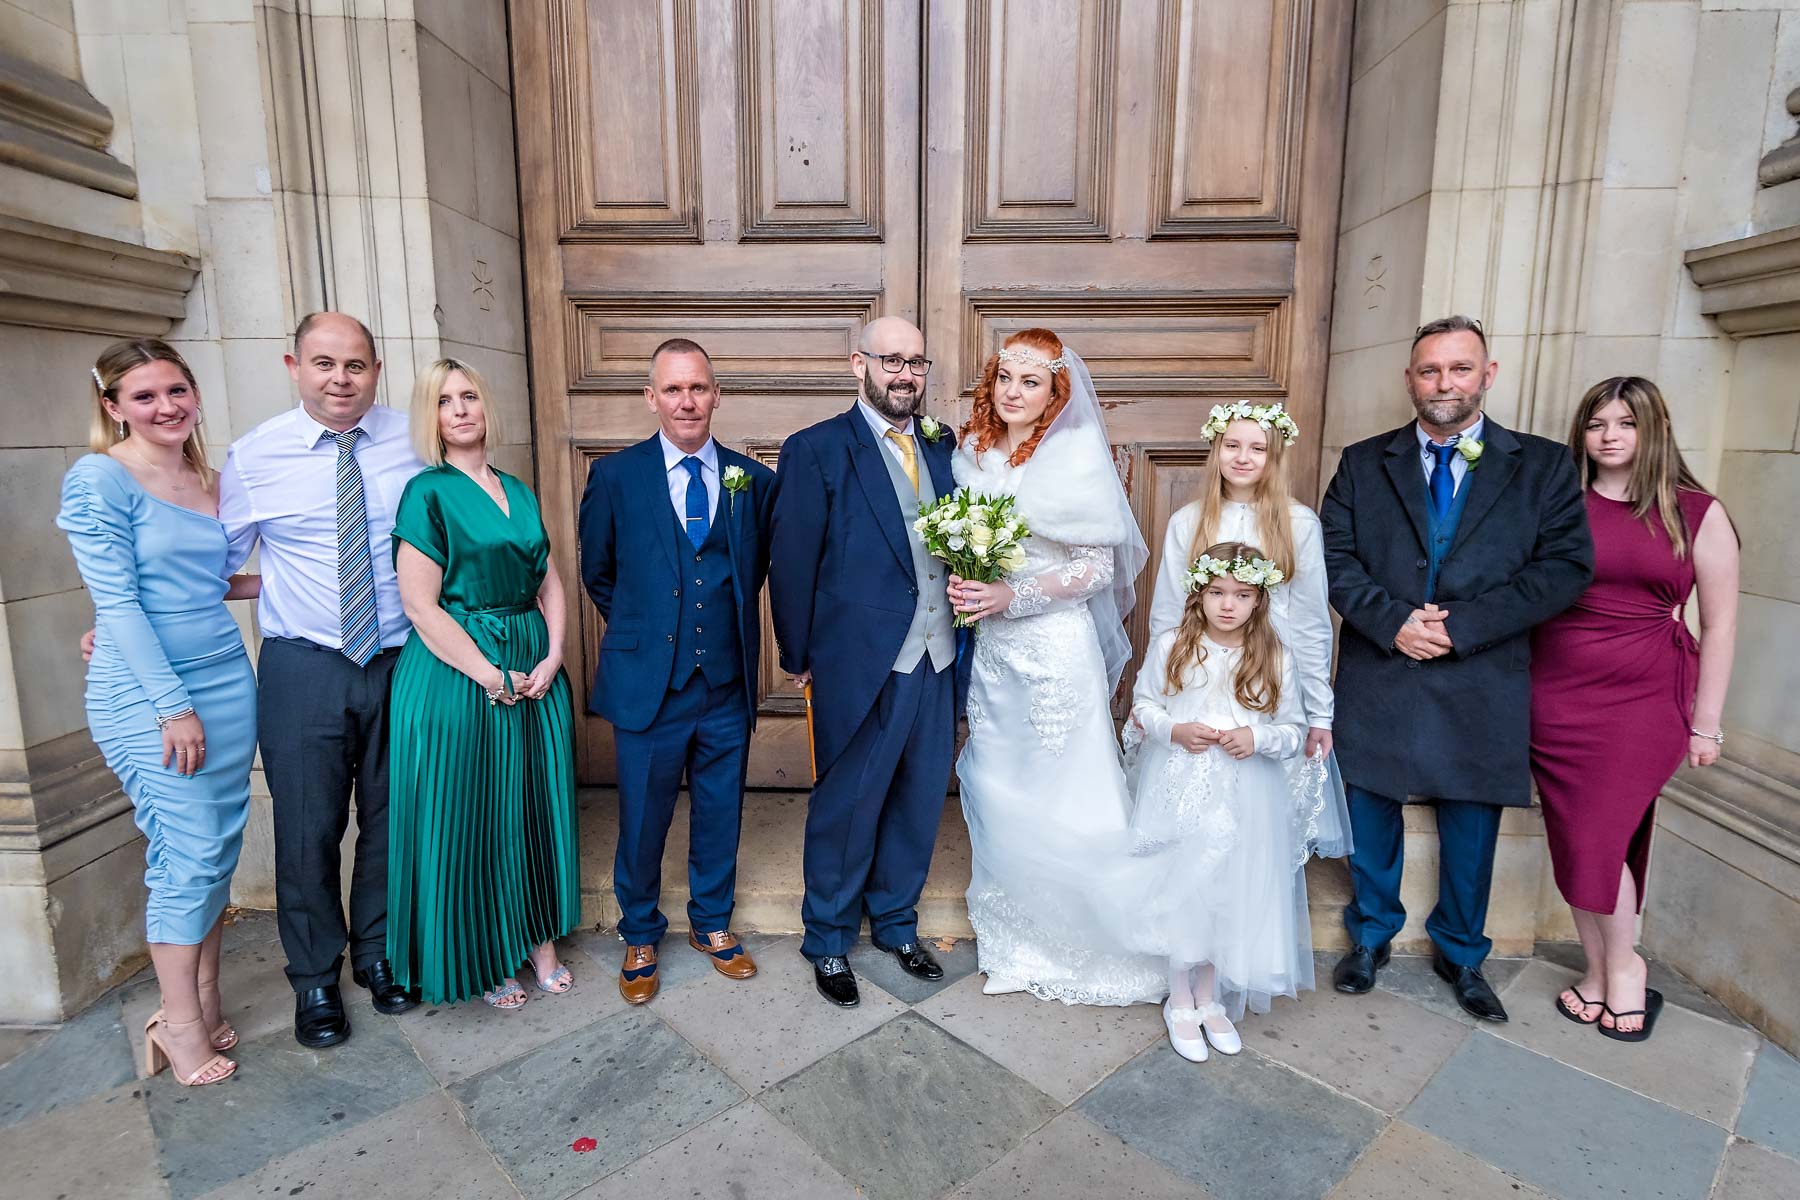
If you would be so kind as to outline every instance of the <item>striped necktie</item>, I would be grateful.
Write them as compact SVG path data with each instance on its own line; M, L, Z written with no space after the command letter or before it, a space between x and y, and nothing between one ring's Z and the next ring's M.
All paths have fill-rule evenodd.
M380 632L362 472L353 451L356 443L366 432L359 427L332 435L338 447L337 468L338 500L338 576L343 654L359 666L366 666L380 648Z

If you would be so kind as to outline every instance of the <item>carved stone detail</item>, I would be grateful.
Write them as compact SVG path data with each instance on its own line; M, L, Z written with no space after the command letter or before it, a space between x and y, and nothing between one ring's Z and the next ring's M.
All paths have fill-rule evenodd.
M1723 330L1739 337L1800 331L1800 226L1789 227L1688 251L1683 259L1701 292L1701 313L1715 318Z
M199 260L184 254L158 250L0 215L0 322L118 336L163 335L185 311L185 299L198 274Z
M129 198L138 194L134 171L107 152L113 126L112 113L80 85L15 54L0 49L0 161L37 173Z
M1759 165L1759 182L1766 188L1800 178L1800 131L1763 157ZM1800 118L1800 88L1795 88L1786 98L1786 109L1791 116Z

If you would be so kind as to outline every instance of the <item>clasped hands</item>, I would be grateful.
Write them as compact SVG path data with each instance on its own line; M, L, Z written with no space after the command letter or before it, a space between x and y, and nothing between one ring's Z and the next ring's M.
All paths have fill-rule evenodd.
M494 666L495 675L492 684L479 680L492 703L510 705L521 699L539 699L547 695L553 684L561 665L559 657L553 655L545 658L528 673L502 670Z
M948 577L947 596L955 610L972 622L1007 612L1017 594L1010 585L1002 581L987 583L966 580L951 573Z
M1176 723L1171 730L1171 740L1176 747L1196 755L1216 745L1234 759L1248 759L1255 751L1253 733L1247 726L1226 730L1220 730L1199 722Z
M1423 661L1449 654L1455 648L1445 626L1448 611L1428 602L1423 608L1413 610L1395 636L1393 646L1408 658Z

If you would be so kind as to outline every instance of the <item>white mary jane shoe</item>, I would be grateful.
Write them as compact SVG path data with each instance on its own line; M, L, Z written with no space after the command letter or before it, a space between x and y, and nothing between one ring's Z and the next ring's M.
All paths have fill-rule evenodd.
M1170 1042L1176 1053L1188 1061L1199 1063L1206 1062L1209 1056L1205 1036L1197 1036L1191 1039L1182 1037L1176 1033L1175 1026L1177 1022L1199 1022L1202 1010L1182 1007L1171 1007L1166 999L1163 1006L1163 1014Z
M1214 1049L1225 1055L1237 1055L1242 1049L1241 1037L1222 1006L1215 1002L1204 1005L1196 1010L1204 1037ZM1208 1022L1215 1022L1224 1027L1220 1031Z

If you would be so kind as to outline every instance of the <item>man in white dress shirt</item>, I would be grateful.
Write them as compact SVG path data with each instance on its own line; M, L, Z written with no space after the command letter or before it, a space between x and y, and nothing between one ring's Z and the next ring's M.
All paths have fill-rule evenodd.
M286 363L302 404L263 423L233 443L220 482L220 515L230 543L229 570L236 572L260 543L262 589L257 611L263 637L259 658L259 745L273 804L278 926L296 999L295 1037L309 1049L337 1045L351 1034L337 980L348 948L356 983L369 989L377 1011L396 1014L416 1004L395 982L386 959L388 754L386 710L391 670L411 627L401 608L390 540L401 492L422 465L412 449L405 412L375 404L381 363L366 325L341 313L313 313L302 320ZM340 896L340 848L354 790L359 820L347 920Z

